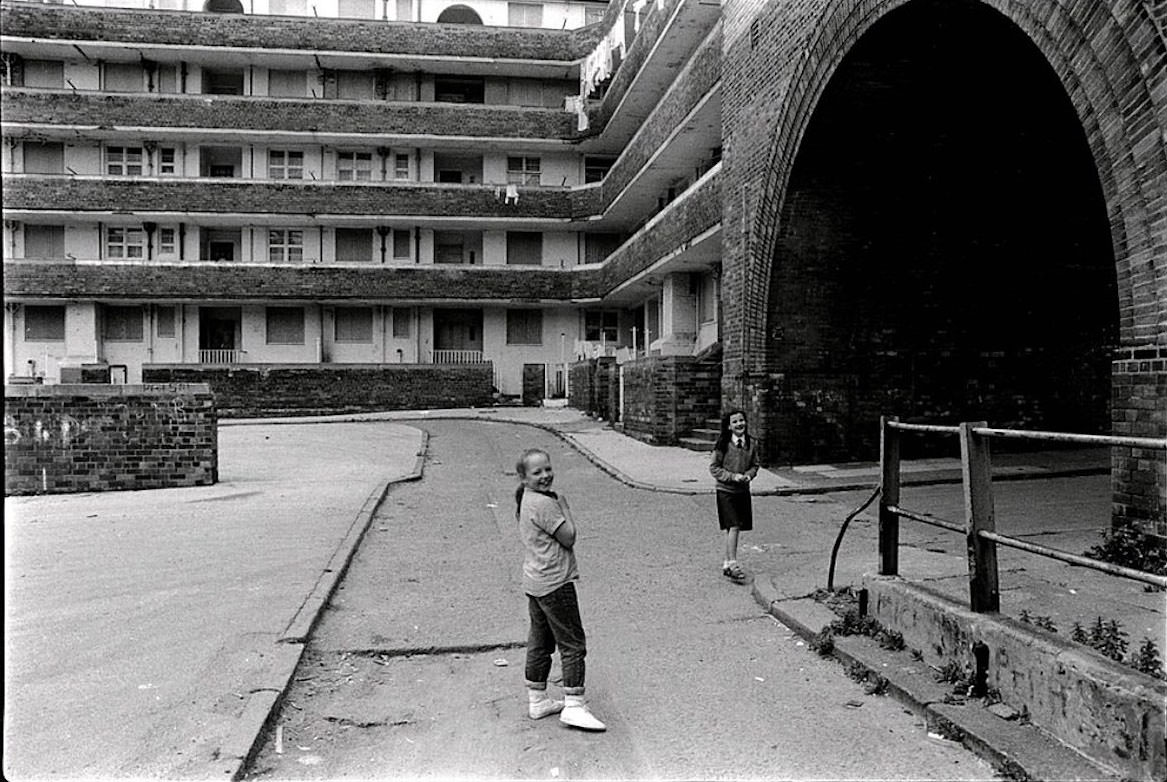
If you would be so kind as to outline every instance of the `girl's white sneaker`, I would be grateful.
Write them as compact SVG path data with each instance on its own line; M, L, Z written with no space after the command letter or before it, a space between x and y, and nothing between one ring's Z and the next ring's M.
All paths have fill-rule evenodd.
M589 731L599 732L606 731L606 725L598 719L591 713L582 696L566 695L562 711L560 713L560 721L565 725Z
M564 702L550 699L544 691L529 691L529 717L536 720L561 712L564 708Z

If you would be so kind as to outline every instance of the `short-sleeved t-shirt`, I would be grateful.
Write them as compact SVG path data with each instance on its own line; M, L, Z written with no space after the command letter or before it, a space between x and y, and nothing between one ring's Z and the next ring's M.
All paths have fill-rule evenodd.
M545 596L566 584L579 578L576 560L573 549L563 547L554 536L555 532L566 520L556 498L527 488L523 495L518 515L518 530L525 549L522 582L524 592L535 597Z

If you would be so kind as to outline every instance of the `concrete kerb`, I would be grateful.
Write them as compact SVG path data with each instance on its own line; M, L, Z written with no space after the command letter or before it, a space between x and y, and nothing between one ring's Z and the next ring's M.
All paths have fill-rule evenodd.
M831 656L851 669L886 683L886 692L926 723L931 736L942 742L949 735L1013 780L1103 780L1113 782L1123 779L1122 775L1102 768L1032 725L1004 721L978 705L969 706L952 704L944 687L935 682L926 663L906 662L907 651L890 652L879 647L873 639L855 636L836 638ZM768 577L760 576L753 580L751 593L764 610L809 643L838 616L810 596L782 597Z
M380 482L365 501L310 592L275 643L272 659L263 676L264 681L252 690L243 712L218 752L222 775L232 780L241 779L262 745L262 740L281 705L311 635L330 599L334 595L377 511L394 485L419 480L423 477L425 460L428 447L428 433L421 429L421 439L412 472Z

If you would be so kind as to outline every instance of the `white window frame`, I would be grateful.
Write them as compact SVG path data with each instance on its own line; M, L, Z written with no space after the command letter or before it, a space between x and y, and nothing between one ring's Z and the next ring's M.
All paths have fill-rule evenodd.
M541 165L541 157L536 156L508 155L507 160L507 183L528 186L540 186L542 172Z
M177 256L177 241L178 233L176 228L172 226L166 226L157 228L157 257L173 257Z
M304 152L297 150L268 150L268 178L275 180L299 180L304 178Z
M281 229L276 228L268 230L268 260L273 263L302 263L304 259L304 231L300 229Z
M345 150L337 152L337 181L372 181L372 153L366 152Z
M410 180L411 161L409 154L395 153L393 164L393 176L395 180Z
M178 173L177 162L178 164L178 151L176 147L159 147L157 153L157 171L160 176L176 176Z
M146 235L144 229L140 227L124 226L108 226L106 230L105 243L105 258L112 260L143 260L146 256Z
M144 149L140 146L125 146L115 145L105 147L104 151L105 163L105 173L109 176L142 176L145 172L146 158Z

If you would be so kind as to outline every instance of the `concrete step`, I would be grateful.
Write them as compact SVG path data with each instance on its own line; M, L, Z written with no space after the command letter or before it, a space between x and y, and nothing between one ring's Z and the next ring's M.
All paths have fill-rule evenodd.
M695 438L708 440L715 443L719 436L719 431L715 429L703 428L696 428L691 431L689 436Z
M713 450L715 442L713 441L695 437L685 437L678 440L678 445L684 448L695 451L708 452Z

